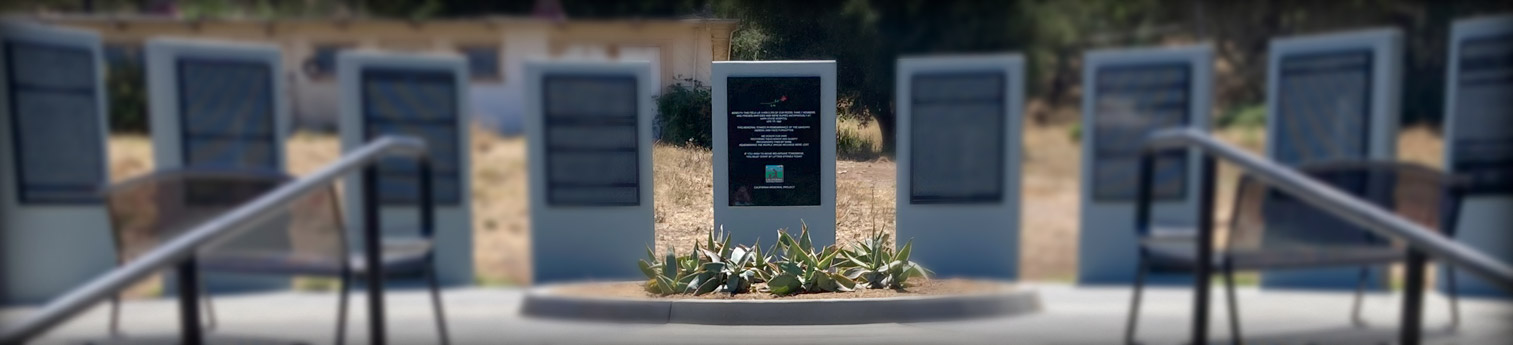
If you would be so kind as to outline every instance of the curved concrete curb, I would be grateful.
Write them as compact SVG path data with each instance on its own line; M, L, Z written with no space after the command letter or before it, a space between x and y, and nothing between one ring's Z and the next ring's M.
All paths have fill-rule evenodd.
M920 322L1023 314L1037 312L1041 309L1038 292L1005 282L999 291L958 295L881 298L762 300L643 299L566 296L554 293L556 286L545 286L532 289L527 294L520 312L526 316L547 318L634 323L672 323L718 325L821 325Z

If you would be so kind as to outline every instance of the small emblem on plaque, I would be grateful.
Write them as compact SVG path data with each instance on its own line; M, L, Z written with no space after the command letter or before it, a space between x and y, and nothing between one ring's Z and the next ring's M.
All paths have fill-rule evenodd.
M766 183L783 183L784 170L783 165L766 165L765 168L765 175L764 173Z

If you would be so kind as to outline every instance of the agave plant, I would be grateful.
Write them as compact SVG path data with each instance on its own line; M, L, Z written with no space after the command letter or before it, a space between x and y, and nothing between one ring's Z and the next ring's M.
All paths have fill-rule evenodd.
M836 272L835 260L841 251L832 246L827 246L819 250L814 249L806 224L803 223L801 233L797 238L790 236L784 231L779 231L777 248L781 249L783 260L771 265L773 269L769 270L771 277L767 282L766 291L776 295L788 295L804 292L827 292L851 291L856 287L856 282Z
M650 293L660 295L666 295L687 292L687 287L694 278L696 262L690 257L679 257L672 253L668 253L660 261L652 249L647 247L647 259L638 262L638 268L649 279L644 285L645 290Z
M676 256L670 253L659 261L651 249L647 249L648 259L640 261L638 265L644 275L649 278L644 287L650 293L661 295L688 293L699 295L712 292L744 293L749 291L753 283L764 281L766 276L763 271L772 258L763 255L759 249L755 250L739 245L733 247L722 229L717 233L712 231L704 243L696 243L691 256Z
M695 245L696 251L703 255L703 266L706 271L714 274L712 279L722 282L717 290L732 294L749 292L753 283L765 281L767 277L765 271L771 260L770 256L763 255L758 243L755 247L747 247L743 245L731 246L731 237L720 227L718 232L712 230L706 240L707 249L700 249Z
M909 256L912 250L912 239L895 252L888 233L877 232L868 239L852 245L852 249L842 251L842 261L838 264L844 277L864 283L867 288L883 288L902 289L910 278L918 277L927 279L933 272L909 260Z

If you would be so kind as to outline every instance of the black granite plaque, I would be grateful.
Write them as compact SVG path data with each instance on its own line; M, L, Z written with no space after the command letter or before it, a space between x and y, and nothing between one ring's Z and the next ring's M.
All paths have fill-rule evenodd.
M1452 166L1456 173L1469 179L1468 194L1481 195L1513 195L1513 33L1462 41L1460 49L1457 90L1448 101L1455 102L1454 137L1449 139L1454 149Z
M1002 201L1005 152L1004 128L1006 103L1005 76L1002 71L986 71L915 74L911 82L910 191L910 204L968 204L997 203Z
M281 158L277 153L279 144L275 129L275 105L272 76L268 63L194 58L185 58L177 62L181 138L184 165L189 167L219 169L277 171Z
M638 117L639 104L636 78L628 75L550 75L543 78L542 87L547 174L547 203L553 206L635 206L640 204L640 175Z
M728 77L727 82L728 114L717 114L727 118L729 206L809 206L821 204L821 187L827 177L821 170L821 79L817 77Z
M462 134L458 124L461 108L457 101L457 76L449 69L395 68L369 67L361 73L363 119L367 141L386 135L405 135L426 139L432 164L433 200L439 205L456 205L460 203L463 191L461 183L462 173L461 164L465 151L459 145L458 137ZM379 164L379 200L385 204L416 204L419 200L419 171L412 158L387 158Z
M16 166L14 167L19 201L30 204L77 204L98 202L100 189L105 181L105 156L97 102L98 82L96 61L88 49L30 41L13 40L5 44L8 95L13 147Z
M1144 140L1149 134L1162 129L1186 127L1190 122L1191 95L1190 91L1191 67L1185 63L1158 63L1154 64L1131 64L1102 67L1096 72L1094 125L1084 135L1096 136L1093 161L1093 197L1099 201L1132 201L1136 199L1140 155ZM1177 200L1185 197L1187 184L1188 158L1186 152L1169 152L1158 155L1155 161L1152 195L1156 200Z
M1351 50L1333 52L1291 55L1283 57L1280 64L1277 108L1275 112L1277 128L1272 129L1276 134L1272 138L1277 141L1273 158L1282 163L1292 165L1343 159L1362 159L1369 155L1370 132L1372 56L1370 50Z

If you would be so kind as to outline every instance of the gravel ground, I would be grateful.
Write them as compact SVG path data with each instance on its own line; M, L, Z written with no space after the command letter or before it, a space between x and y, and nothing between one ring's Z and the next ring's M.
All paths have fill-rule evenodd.
M1078 178L1080 171L1080 147L1070 139L1066 125L1029 126L1025 134L1025 154L1023 181L1021 271L1024 279L1066 281L1075 275L1078 220ZM520 137L503 137L475 128L472 142L475 249L479 282L485 285L528 284L530 275L529 220L527 202L525 141ZM712 184L709 150L657 144L654 150L656 247L660 253L670 249L686 251L712 227ZM892 232L895 203L895 165L886 157L868 161L840 161L837 165L837 237L842 244L860 239L877 230ZM289 169L297 175L309 173L339 156L339 144L335 135L299 133L289 139ZM151 142L142 135L115 135L110 142L112 179L118 181L152 170ZM1399 158L1439 167L1442 148L1438 134L1429 128L1417 127L1405 129L1399 140ZM1220 132L1220 137L1261 153L1264 135L1260 130ZM1236 173L1221 166L1219 223L1226 223L1230 190ZM146 283L133 293L152 296L158 289Z

